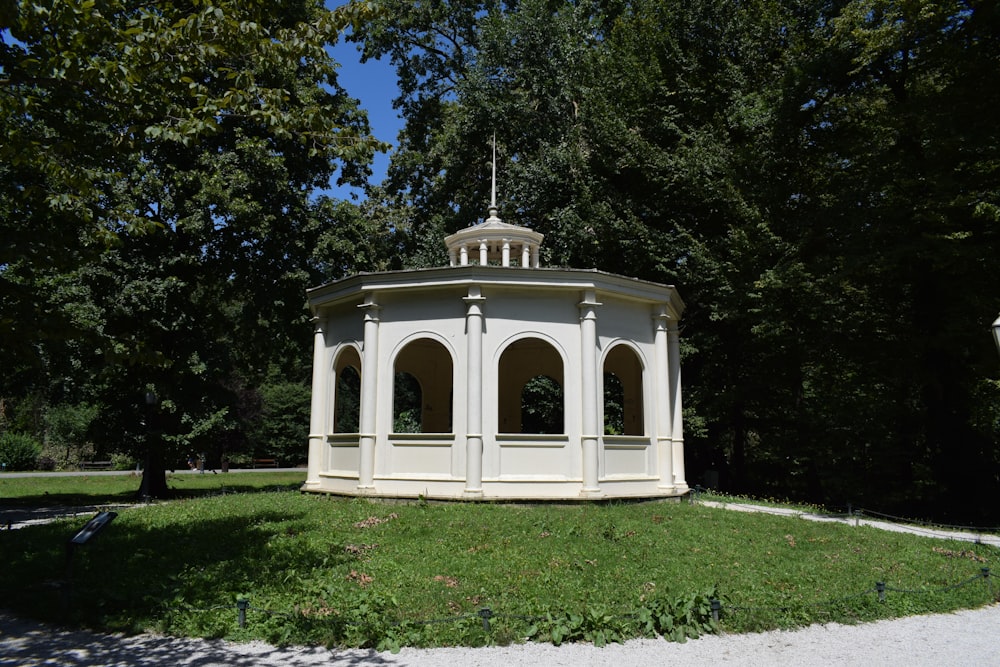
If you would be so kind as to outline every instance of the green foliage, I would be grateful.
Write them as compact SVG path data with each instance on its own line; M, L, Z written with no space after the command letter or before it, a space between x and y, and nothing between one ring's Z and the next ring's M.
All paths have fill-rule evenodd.
M521 432L526 433L549 434L557 434L567 432L564 420L564 394L563 389L558 382L549 376L540 375L532 378L523 386L521 393Z
M305 461L310 419L310 388L300 383L284 382L271 382L260 387L261 403L261 410L258 424L251 433L250 442L253 452L259 457L275 457L284 465L294 465Z
M412 374L404 372L398 372L394 374L393 391L393 433L422 433L422 390L419 383Z
M86 446L88 432L92 424L99 414L98 406L88 403L50 405L45 412L46 438L48 445L65 450L68 460L73 450Z
M336 433L356 433L360 431L359 425L360 413L360 393L361 379L357 370L349 366L337 374L336 402L334 420L334 428Z
M550 642L556 645L567 642L588 641L599 647L612 643L620 643L635 636L662 637L668 641L681 642L718 631L718 624L712 620L711 600L715 597L714 590L701 594L695 594L672 597L659 593L642 601L633 613L625 615L613 612L598 605L593 605L578 613L574 612L549 613L531 625L527 632L527 637L532 640Z
M12 431L5 431L0 436L0 463L5 464L5 470L33 470L36 466L37 460L42 451L41 445L36 439L29 435Z
M275 388L258 392L275 373L292 385L307 381L309 338L303 295L305 288L358 268L370 268L383 256L389 229L360 215L358 207L314 196L332 180L362 182L373 152L384 147L370 135L366 116L336 81L336 66L326 49L345 30L378 14L372 2L353 2L329 11L320 1L158 3L155 8L112 0L98 3L9 2L0 37L0 168L0 363L10 370L0 382L0 396L37 396L40 411L58 413L84 403L100 410L90 436L104 457L116 453L143 459L147 471L180 461L193 450L214 458L247 450L252 432L297 459L303 446L285 423L302 416L300 397ZM145 393L157 396L156 407L145 406Z
M991 120L1000 88L981 88L1000 65L996 13L991 4L867 0L839 3L757 1L735 5L714 0L553 3L537 0L509 4L458 0L427 5L401 2L353 35L368 56L388 56L398 70L406 126L377 203L402 222L410 265L442 264L441 236L482 218L489 185L488 138L497 135L501 217L545 233L545 263L596 268L677 285L686 302L684 364L689 482L714 469L729 490L831 503L866 502L886 509L995 523L994 497L1000 490L996 404L982 386L997 375L997 358L984 329L995 315L1000 282L992 267L1000 249L997 224L1000 129Z
M604 434L609 435L620 435L625 433L624 414L625 391L620 379L613 373L604 372L603 376L604 382Z

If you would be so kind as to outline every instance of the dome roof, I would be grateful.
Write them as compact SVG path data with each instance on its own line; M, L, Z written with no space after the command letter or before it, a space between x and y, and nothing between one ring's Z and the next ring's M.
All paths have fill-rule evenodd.
M490 265L511 266L513 260L523 267L539 267L538 252L544 236L526 227L504 223L497 215L497 210L494 204L489 210L490 216L482 223L468 227L448 236L444 240L449 253L451 266L470 264L470 255L481 265Z

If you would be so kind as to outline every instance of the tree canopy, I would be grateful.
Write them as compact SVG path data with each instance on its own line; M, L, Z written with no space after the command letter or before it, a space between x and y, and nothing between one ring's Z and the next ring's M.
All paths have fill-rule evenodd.
M0 32L0 231L5 241L0 252L0 348L7 374L3 395L41 393L47 401L92 400L104 406L99 426L105 445L135 450L151 424L140 405L147 390L158 396L157 425L176 448L204 447L208 436L218 443L234 427L243 391L267 380L306 382L304 288L350 267L365 245L346 253L317 255L331 235L377 237L355 211L315 194L335 179L357 182L366 177L373 152L383 147L370 134L365 114L337 82L336 65L325 49L343 30L376 14L370 3L351 3L329 12L318 0L278 2L167 2L151 4L122 0L4 2Z
M138 3L78 1L0 3L0 233L0 357L7 372L0 393L25 407L48 402L73 415L106 414L107 437L141 442L140 388L153 387L163 397L164 436L183 448L197 442L292 441L253 420L292 410L309 373L303 287L355 270L444 264L442 237L483 217L488 199L490 138L498 140L501 217L546 234L546 264L595 268L677 285L688 305L683 341L689 482L717 470L725 489L924 515L997 521L992 499L1000 490L1000 364L986 331L1000 293L1000 130L992 118L1000 96L1000 10L992 2L947 0L748 0L651 0L356 2L328 12L318 1ZM339 85L325 46L347 27L364 58L388 58L397 71L404 125L385 180L359 205L315 196L333 178L360 183L374 149L364 113Z
M992 114L1000 89L987 85L1000 62L1000 14L993 3L939 1L747 2L647 0L558 3L527 0L516 2L390 3L393 11L353 34L369 57L388 56L398 69L406 121L383 194L386 205L403 207L411 236L410 263L443 262L436 239L483 216L487 182L486 143L494 131L500 144L503 218L545 232L549 263L608 270L678 285L687 302L685 368L689 465L696 483L702 470L719 470L729 490L790 496L831 503L864 503L926 515L989 515L987 499L1000 490L1000 400L994 382L998 362L985 331L996 307L1000 144Z

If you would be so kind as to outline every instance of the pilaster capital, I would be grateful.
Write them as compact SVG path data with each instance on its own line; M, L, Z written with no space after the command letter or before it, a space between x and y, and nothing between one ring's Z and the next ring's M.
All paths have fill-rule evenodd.
M596 319L596 308L604 304L596 300L596 294L594 290L585 290L581 300L577 305L578 308L581 312L581 319Z
M462 299L469 307L468 314L481 314L479 307L486 301L486 297L482 296L481 286L477 285L470 285L468 291L467 296L462 297Z
M664 331L668 333L672 332L676 333L679 331L678 326L678 319L676 315L667 304L658 304L652 308L651 318L654 323L654 329L657 331Z
M382 308L375 300L375 294L367 294L364 301L356 307L364 311L366 321L379 322L379 314Z

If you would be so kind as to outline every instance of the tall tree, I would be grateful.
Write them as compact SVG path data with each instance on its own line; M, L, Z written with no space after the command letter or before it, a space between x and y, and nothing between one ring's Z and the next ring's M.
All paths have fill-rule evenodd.
M989 267L998 250L997 213L999 135L990 117L1000 92L981 84L1000 63L997 37L1000 17L993 3L917 2L849 2L831 12L809 38L818 49L805 53L790 76L783 137L796 142L793 160L784 162L787 206L782 209L783 234L798 247L800 262L825 295L822 311L807 313L815 336L810 355L812 383L824 387L830 407L813 411L819 419L809 431L825 435L827 453L853 474L840 476L841 495L852 482L855 490L925 512L991 516L983 500L998 491L997 430L977 427L972 414L982 410L981 388L994 360L983 330L996 307L991 298L1000 289L1000 278Z
M366 116L336 82L335 65L325 49L344 28L375 16L371 3L356 2L328 11L319 0L140 3L129 0L53 0L49 2L7 2L0 5L0 156L0 231L6 240L0 252L0 343L4 366L31 368L37 360L65 359L65 366L96 370L90 390L103 399L118 439L138 441L144 393L157 395L164 441L188 446L193 438L221 428L233 406L232 387L262 378L272 346L287 345L295 326L303 326L302 290L315 276L314 245L334 218L317 210L312 194L335 178L358 181L379 144L369 135ZM163 457L153 454L147 463L145 492L163 493ZM76 356L44 345L45 338L88 340Z
M998 64L996 3L880 0L725 3L718 0L556 3L527 0L515 3L442 2L399 6L358 33L370 55L390 54L404 83L398 104L409 120L385 185L386 198L413 232L413 262L440 263L439 237L481 217L486 199L488 138L495 129L501 148L502 216L546 233L549 263L591 266L678 284L687 301L685 368L691 471L721 465L735 490L788 495L835 503L852 501L925 514L990 514L985 502L962 507L966 486L983 498L999 490L997 407L987 381L996 363L983 330L997 307L988 297L1000 291L990 258L997 256L997 129L990 113L1000 89L983 86Z

